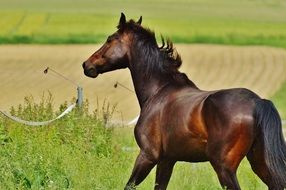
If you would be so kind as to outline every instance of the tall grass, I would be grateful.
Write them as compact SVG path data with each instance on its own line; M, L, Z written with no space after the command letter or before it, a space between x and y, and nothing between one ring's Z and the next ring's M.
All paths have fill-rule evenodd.
M74 110L70 114L48 126L36 127L31 127L16 123L8 119L1 116L0 121L0 189L84 189L117 190L122 189L127 181L131 173L134 161L139 151L135 142L132 128L119 128L113 129L108 127L108 122L112 115L113 107L106 103L100 106L91 113L88 109L88 102L86 101L83 108ZM203 189L208 190L221 189L215 173L208 163L193 164L187 163L178 163L175 168L170 184L169 189L181 190L188 189ZM32 97L26 97L23 104L11 109L11 113L27 120L46 120L52 118L67 107L67 103L62 104L58 109L54 109L51 95L45 95L39 103L35 102ZM264 184L253 174L248 163L245 160L241 165L238 173L239 179L243 189L266 189ZM155 177L154 169L147 178L138 188L140 190L146 190L153 189Z
M0 151L0 189L67 189L71 188L80 189L103 189L100 187L112 188L111 180L107 181L106 175L109 175L103 171L108 171L111 163L116 162L115 158L110 156L114 154L114 150L111 140L112 130L105 127L105 122L102 118L106 118L106 108L102 107L100 112L94 112L98 115L90 114L86 111L87 103L83 109L77 109L62 119L48 126L38 127L31 127L22 125L1 117L0 120L0 142L1 146ZM66 107L66 103L61 106L58 111L53 111L52 100L50 96L45 98L39 103L35 103L31 97L25 98L24 103L16 108L12 108L11 113L28 120L43 120L50 119L59 113ZM98 117L101 113L105 116Z

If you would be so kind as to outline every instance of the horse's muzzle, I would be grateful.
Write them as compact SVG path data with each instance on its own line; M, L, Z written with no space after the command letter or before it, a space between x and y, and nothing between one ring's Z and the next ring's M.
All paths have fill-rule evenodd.
M93 66L89 66L89 68L85 62L82 64L84 70L84 74L87 76L92 78L96 78L98 75L98 73L95 67Z

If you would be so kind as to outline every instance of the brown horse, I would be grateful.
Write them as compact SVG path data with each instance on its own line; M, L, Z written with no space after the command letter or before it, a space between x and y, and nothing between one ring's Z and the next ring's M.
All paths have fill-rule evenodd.
M136 93L141 109L140 116L135 128L135 138L140 148L140 152L136 160L134 168L125 189L133 189L144 180L154 166L157 164L155 189L166 189L174 166L177 161L198 162L209 161L216 172L222 187L235 190L240 189L236 175L236 171L242 159L247 156L253 170L269 189L281 190L286 187L286 147L282 131L281 120L277 111L272 103L268 100L262 99L252 91L242 88L211 91L200 90L186 75L178 70L182 62L170 41L164 42L162 47L158 47L154 33L141 26L142 17L136 22L132 20L126 22L125 15L121 14L118 30L107 39L106 43L87 60L83 64L85 75L94 78L100 74L118 69L128 68L131 73Z

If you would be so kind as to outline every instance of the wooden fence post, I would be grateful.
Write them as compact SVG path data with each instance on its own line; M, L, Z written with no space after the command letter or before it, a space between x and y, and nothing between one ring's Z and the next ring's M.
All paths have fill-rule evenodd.
M83 88L79 86L77 88L77 106L81 108L83 104Z

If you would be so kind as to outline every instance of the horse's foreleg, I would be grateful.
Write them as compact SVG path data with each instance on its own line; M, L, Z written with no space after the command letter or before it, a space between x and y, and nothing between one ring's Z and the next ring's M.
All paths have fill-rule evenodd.
M156 173L156 177L155 190L164 190L166 189L170 179L173 169L175 162L176 161L163 160L158 163Z
M152 160L141 151L136 160L131 176L125 188L125 190L129 190L136 189L136 186L140 184L146 177L150 172L155 165L156 165L156 161L154 160Z

